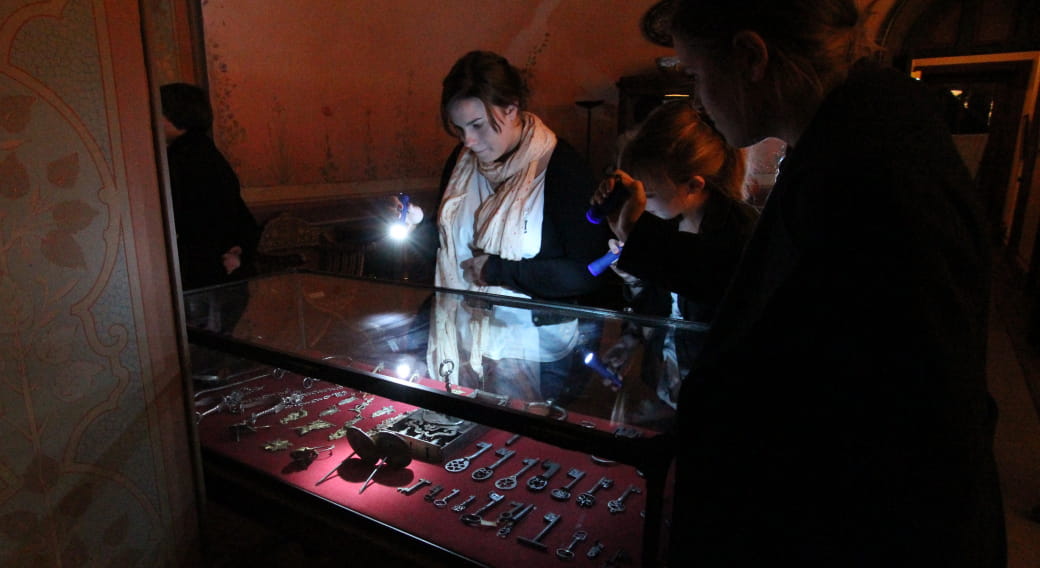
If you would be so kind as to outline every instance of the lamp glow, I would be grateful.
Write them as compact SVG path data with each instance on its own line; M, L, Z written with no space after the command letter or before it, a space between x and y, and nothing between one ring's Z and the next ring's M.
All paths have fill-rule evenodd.
M392 239L399 240L403 240L407 237L408 233L408 229L406 225L399 222L395 222L390 226L389 231L389 235Z
M396 366L395 371L398 377L402 379L406 378L410 376L412 371L410 365L402 362Z

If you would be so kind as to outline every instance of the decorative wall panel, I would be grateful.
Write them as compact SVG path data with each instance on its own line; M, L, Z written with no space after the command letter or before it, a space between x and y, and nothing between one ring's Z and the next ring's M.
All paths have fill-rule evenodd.
M194 539L196 518L171 296L166 261L156 164L137 2L75 0L42 2L16 1L0 13L0 445L0 564L7 566L48 565L176 565L192 550L183 544Z

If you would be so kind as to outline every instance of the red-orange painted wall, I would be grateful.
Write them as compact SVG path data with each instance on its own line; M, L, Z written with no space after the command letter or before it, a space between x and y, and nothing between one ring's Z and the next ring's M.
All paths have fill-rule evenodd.
M210 0L203 7L209 80L217 114L215 138L237 168L245 187L289 186L438 176L454 141L439 126L440 83L454 61L469 49L494 50L530 73L534 93L531 110L584 153L588 111L575 105L576 100L603 99L606 103L592 111L593 165L604 165L609 160L616 132L617 79L625 75L654 70L654 59L672 52L642 39L637 22L654 0L608 2L601 0L549 0L518 2L475 2L471 0L411 0L324 2L301 0L249 3L231 0Z

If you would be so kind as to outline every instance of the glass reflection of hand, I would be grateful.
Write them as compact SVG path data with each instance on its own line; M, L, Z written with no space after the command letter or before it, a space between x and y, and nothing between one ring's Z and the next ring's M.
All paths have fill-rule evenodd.
M241 262L242 248L238 246L234 246L222 255L221 260L222 260L222 264L227 274L230 274L236 270L241 266Z
M409 201L408 208L404 221L410 230L424 219L424 213L420 206L413 201ZM395 194L390 197L390 204L387 213L391 219L397 219L401 217L401 213L404 208L404 204L400 198Z
M609 348L603 356L602 361L604 365L619 376L623 377L626 369L631 360L632 353L640 342L638 337L628 334L623 334L613 346ZM603 384L616 390L618 388L608 380L604 379Z
M479 286L488 286L483 277L483 269L488 259L489 255L485 254L479 254L460 263L460 267L463 271L463 276L466 281Z

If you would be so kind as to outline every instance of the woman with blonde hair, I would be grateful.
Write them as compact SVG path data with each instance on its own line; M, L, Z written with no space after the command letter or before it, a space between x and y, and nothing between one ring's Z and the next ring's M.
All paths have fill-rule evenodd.
M618 157L619 170L600 185L592 203L604 203L614 191L626 192L628 197L619 213L606 217L617 239L609 244L621 256L612 267L627 284L625 289L629 305L637 312L709 323L727 286L758 216L757 211L744 201L745 152L729 145L687 100L667 102L653 110L623 144ZM639 326L633 326L607 355L606 363L620 369L637 341L648 341L657 357L644 357L643 379L654 386L660 399L674 408L681 381L700 345L690 340L676 346L673 335L667 333L646 337Z

